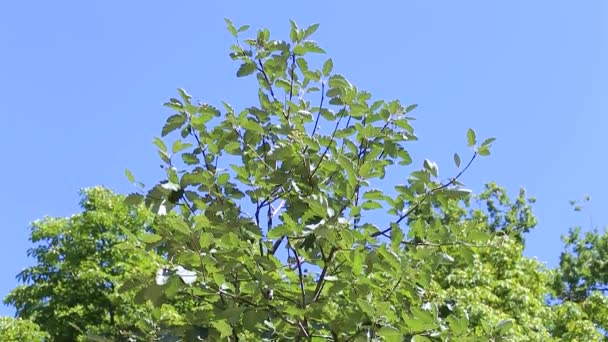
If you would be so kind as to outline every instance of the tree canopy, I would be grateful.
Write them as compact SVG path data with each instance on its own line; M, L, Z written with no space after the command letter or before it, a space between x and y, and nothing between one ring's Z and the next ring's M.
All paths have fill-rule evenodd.
M99 187L83 191L82 213L68 218L49 218L33 223L31 241L38 244L27 252L38 263L17 275L22 284L4 300L15 307L20 320L2 322L1 334L26 334L14 326L35 325L52 341L93 340L173 341L178 340L439 341L604 341L608 320L606 301L608 236L595 230L582 235L579 228L571 229L559 267L553 270L523 255L527 233L537 225L532 210L533 201L522 189L515 199L493 182L477 195L464 187L459 178L480 157L489 155L494 138L480 139L472 128L462 134L470 149L466 160L461 159L462 150L453 154L458 173L440 177L437 162L409 155L409 145L417 143L412 114L417 105L376 98L333 71L333 59L319 59L324 50L311 38L319 25L300 28L292 20L289 41L275 40L266 28L243 40L249 26L236 27L227 19L228 29L235 39L229 56L238 63L237 77L255 77L258 102L239 110L224 101L217 105L196 101L183 88L164 105L172 111L155 142L167 177L148 189L127 170L125 175L140 190L125 197ZM388 184L387 173L403 174L402 183ZM422 160L420 167L412 166L415 160Z

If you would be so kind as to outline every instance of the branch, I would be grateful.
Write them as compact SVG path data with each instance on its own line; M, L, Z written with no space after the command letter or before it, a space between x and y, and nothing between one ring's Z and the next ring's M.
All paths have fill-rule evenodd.
M330 141L322 154L318 163L308 177L310 181L316 172L319 168L323 161L323 160L334 141L336 133L343 116L341 116L337 121L336 125L332 133Z
M336 251L336 247L332 247L327 258L324 261L324 266L320 275L312 300L312 302L314 302L318 300L322 291L329 266L330 263Z
M272 97L275 101L278 101L275 95L272 87L272 83L270 81L266 73L262 62L261 59L257 59L258 63L259 66L257 67L258 71L262 74L265 80L268 84L270 93Z
M292 54L291 57L292 61L290 73L290 86L289 97L289 101L292 102L293 94L294 75L295 67L295 54ZM287 110L286 119L289 120L290 112L290 108L291 108L287 103Z
M448 182L432 189L424 194L423 198L418 202L409 208L407 212L400 216L398 220L393 223L398 224L401 222L407 217L415 210L420 207L430 195L451 185L468 169L476 157L478 152L475 152L470 160L464 168L453 178ZM393 228L389 226L390 227L382 231L371 234L371 237L376 237L380 235L384 235L388 232Z
M321 97L319 109L311 135L312 136L315 134L318 127L319 119L320 121L321 111L323 110L324 94L325 84L323 81L321 84Z
M296 249L292 246L288 238L288 243L289 247L293 250L296 261L298 272L300 289L301 291L301 307L304 308L306 307L306 298L304 285L303 274L301 265L301 261L298 254Z

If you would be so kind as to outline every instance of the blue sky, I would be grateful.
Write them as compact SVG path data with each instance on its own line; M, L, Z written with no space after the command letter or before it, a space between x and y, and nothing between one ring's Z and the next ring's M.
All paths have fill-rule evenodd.
M556 265L562 246L559 236L575 225L603 227L608 222L607 161L604 138L608 120L608 1L515 1L386 1L226 2L183 1L179 2L133 2L110 0L102 2L66 1L7 1L0 3L0 145L3 149L0 167L3 237L0 241L0 298L16 285L15 274L32 263L27 257L29 222L47 215L64 216L78 212L79 188L101 184L124 193L132 189L124 176L125 166L149 186L163 176L151 138L159 133L168 112L162 105L180 86L202 101L218 104L223 99L240 108L255 96L251 82L235 78L236 66L227 55L232 38L225 29L224 17L230 17L236 25L249 24L254 28L268 27L275 37L287 38L290 17L302 26L314 23L322 24L315 38L334 60L334 71L345 75L351 82L383 99L399 98L404 103L417 103L415 128L420 139L411 152L419 165L425 157L437 161L444 178L454 174L452 155L455 151L466 157L466 128L473 127L481 137L498 137L491 157L478 160L462 180L471 188L479 191L485 182L495 181L515 195L522 185L537 201L538 228L529 236L526 254ZM587 193L593 200L583 214L573 214L567 200L580 199ZM13 313L12 308L0 306L0 315Z

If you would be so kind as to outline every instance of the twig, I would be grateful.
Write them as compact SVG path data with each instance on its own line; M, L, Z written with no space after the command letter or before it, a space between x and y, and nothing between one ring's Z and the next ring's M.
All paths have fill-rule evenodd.
M278 101L274 93L272 86L272 84L269 79L266 73L262 62L261 59L257 59L258 63L259 66L257 67L258 71L262 74L265 80L268 84L270 93L274 100L277 101Z
M312 302L314 302L318 300L322 291L325 280L326 275L331 261L336 251L336 247L332 247L327 258L324 261L324 266L318 280L312 300Z
M335 137L337 131L342 118L342 115L337 121L336 125L332 133L330 141L322 154L319 161L313 170L308 177L310 181L316 172L318 170L330 148L334 141Z
M393 223L398 224L411 214L415 210L421 205L423 204L428 197L437 191L444 189L453 184L470 166L476 157L478 152L475 152L470 160L464 168L453 178L448 182L432 189L424 194L423 198L418 202L411 207L407 212L400 216L398 220ZM376 237L380 235L384 235L392 229L392 225L386 229L382 231L371 234L371 237Z
M296 261L298 272L300 289L301 291L301 307L304 308L306 307L306 298L304 285L303 274L301 265L301 261L296 249L292 246L288 238L288 243L289 247L293 250Z

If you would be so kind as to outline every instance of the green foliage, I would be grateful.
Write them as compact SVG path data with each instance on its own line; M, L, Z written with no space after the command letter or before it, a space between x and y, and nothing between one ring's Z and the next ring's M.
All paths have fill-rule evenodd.
M37 324L28 320L9 318L11 317L0 317L0 341L4 341L9 342L14 341L43 342L49 337L47 333L41 330Z
M132 304L133 294L121 293L117 290L126 280L126 275L141 269L155 269L149 261L129 252L131 242L126 239L127 235L136 236L142 234L152 221L152 215L143 208L129 208L123 204L124 198L102 188L92 188L84 191L82 203L83 213L67 218L48 218L32 223L31 240L36 246L28 251L28 255L36 259L36 265L23 270L17 277L23 284L16 288L5 298L5 302L15 307L19 317L32 320L48 333L53 341L81 341L88 333L118 338L149 331L150 327L139 320L150 316L150 309Z
M416 105L403 106L398 100L378 100L349 82L345 76L332 73L334 62L328 58L317 70L307 54L325 52L310 37L319 25L301 28L291 21L290 42L270 39L269 30L259 30L253 38L241 40L238 29L227 19L228 29L237 40L230 55L239 64L237 76L257 78L259 103L238 111L223 101L221 107L192 101L192 96L180 89L179 96L165 104L174 111L161 131L164 138L177 131L173 141L154 139L168 177L145 194L131 195L129 199L141 201L161 215L155 233L143 239L148 249L133 247L132 253L154 254L160 245L167 251L165 264L156 272L156 284L148 284L152 274L143 273L135 277L141 281L138 297L161 307L178 299L195 304L175 309L176 320L190 327L203 322L204 334L211 339L269 339L400 340L405 337L415 340L449 339L475 332L461 310L437 315L444 300L432 291L435 275L458 258L471 257L481 236L489 240L498 232L486 229L471 233L467 224L452 220L445 208L459 208L470 201L470 193L457 180L478 155L487 155L493 138L476 147L476 132L469 130L466 137L473 150L470 160L458 175L441 184L437 164L429 159L396 186L397 194L393 197L378 188L387 174L413 163L406 145L416 140L409 115ZM382 227L376 223L381 208L392 223ZM496 321L495 331L505 335L509 324Z
M608 235L574 229L564 239L566 246L559 268L550 270L536 260L523 256L526 234L537 225L531 207L534 202L522 189L514 200L493 182L475 196L458 181L478 156L489 156L494 137L480 141L474 129L466 130L466 141L471 150L468 161L455 152L453 159L459 173L445 178L434 161L426 159L416 168L408 148L416 140L410 114L417 106L376 99L334 72L334 60L309 57L325 51L310 37L320 26L301 27L290 21L289 42L272 39L265 28L246 40L240 37L250 26L236 27L227 19L228 30L236 40L229 56L238 63L236 76L257 79L257 102L239 111L223 101L217 106L193 100L183 88L164 105L173 111L154 142L167 177L145 192L132 173L125 169L126 178L141 190L124 198L99 187L84 191L83 212L68 218L49 218L33 223L31 241L37 245L28 252L38 263L18 274L21 284L4 301L16 307L19 320L2 319L0 333L4 340L97 341L123 340L136 341L254 340L361 341L605 341L608 328L608 301L604 293L608 287ZM397 184L386 185L389 171L402 176Z

